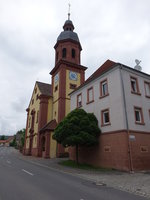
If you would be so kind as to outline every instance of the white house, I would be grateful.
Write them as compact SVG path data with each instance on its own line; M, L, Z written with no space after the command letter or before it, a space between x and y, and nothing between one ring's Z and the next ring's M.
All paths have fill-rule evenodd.
M150 169L150 75L129 67L122 64L108 60L99 68L80 86L70 94L71 100L71 110L78 108L82 108L88 112L95 114L98 120L100 129L101 129L102 133L99 139L99 145L91 148L81 148L79 153L81 162L85 162L99 166L117 168L115 169L127 170L131 171L136 170ZM75 159L73 148L70 153L70 158Z

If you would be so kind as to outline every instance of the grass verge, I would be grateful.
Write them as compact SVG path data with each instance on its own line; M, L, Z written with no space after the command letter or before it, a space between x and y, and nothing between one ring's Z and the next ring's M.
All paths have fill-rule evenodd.
M66 160L64 161L60 161L59 164L67 167L79 169L85 170L100 171L106 172L114 170L110 168L108 168L97 167L87 164L83 164L85 163L81 164L80 163L78 164L74 161L70 160Z

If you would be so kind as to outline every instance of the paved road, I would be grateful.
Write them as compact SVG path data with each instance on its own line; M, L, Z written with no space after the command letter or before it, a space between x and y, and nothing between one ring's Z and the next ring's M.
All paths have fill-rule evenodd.
M0 147L0 200L143 200L147 198L137 196L105 186L96 186L91 182L71 175L66 173L60 172L58 170L46 168L39 166L24 159L21 159L13 148L7 147Z

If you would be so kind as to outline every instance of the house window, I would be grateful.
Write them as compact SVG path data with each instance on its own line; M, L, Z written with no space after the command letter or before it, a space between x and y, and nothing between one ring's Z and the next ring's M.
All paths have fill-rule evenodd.
M88 89L87 92L87 103L90 103L94 101L94 94L93 87L92 87Z
M62 53L62 57L65 58L66 58L66 48L63 48Z
M142 108L136 107L134 107L135 119L135 123L142 124L144 124L144 120L143 115Z
M145 96L150 98L150 83L146 82L144 82L145 88Z
M106 110L102 110L101 113L101 122L102 126L109 125L110 125L110 120L109 109L104 109Z
M75 58L75 49L72 49L72 58Z
M82 95L80 94L78 95L77 96L77 106L78 108L82 106Z
M70 84L70 89L76 89L77 85L75 84Z
M131 83L131 92L136 94L140 94L139 89L138 82L137 78L133 77L130 77Z
M104 97L108 95L108 84L107 79L101 82L100 83L100 97Z

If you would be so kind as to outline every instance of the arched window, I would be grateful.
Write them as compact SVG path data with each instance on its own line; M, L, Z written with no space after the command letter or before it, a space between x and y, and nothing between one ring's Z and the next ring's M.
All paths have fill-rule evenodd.
M66 58L66 48L63 48L62 53L62 57L65 58Z
M72 58L75 58L75 49L72 49Z

